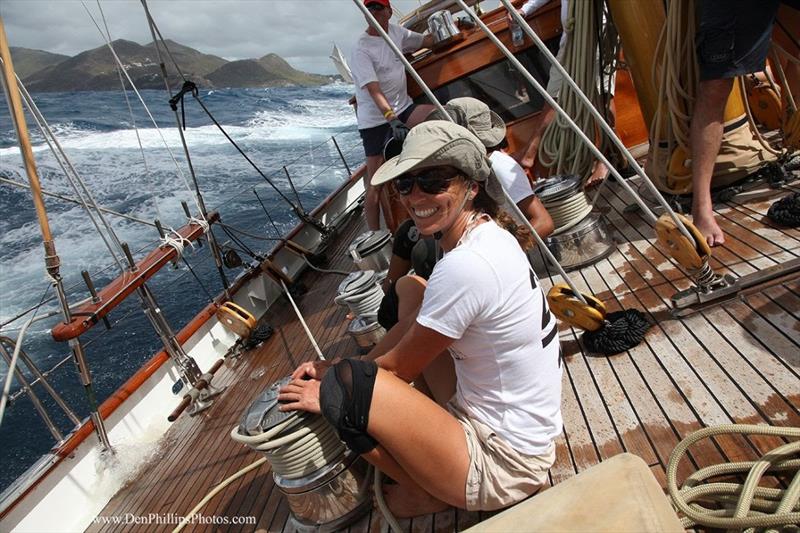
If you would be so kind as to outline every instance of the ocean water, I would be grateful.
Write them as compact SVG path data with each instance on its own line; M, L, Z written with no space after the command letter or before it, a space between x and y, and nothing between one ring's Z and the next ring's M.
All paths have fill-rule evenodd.
M190 178L174 117L164 91L141 92L159 127L155 127L132 92L130 113L122 92L37 93L33 98L99 205L149 221L158 218L165 227L180 227L187 222L180 203L185 200L196 214L197 210L186 183ZM288 170L302 205L309 211L349 176L330 137L334 135L352 170L364 160L354 114L347 102L353 86L335 84L317 88L233 89L201 91L200 96L219 123L281 191L293 201L297 201L283 167ZM186 99L186 140L207 208L219 210L224 223L264 238L239 237L255 252L270 250L278 233L283 234L298 222L290 207L241 156L191 97ZM21 325L31 314L12 320L45 299L38 315L57 308L44 266L42 240L29 191L0 182L0 329L0 336L17 339ZM136 298L131 298L110 314L111 330L98 325L83 337L98 399L105 399L161 347ZM82 207L56 198L44 199L70 302L76 302L89 296L79 272L86 269L99 289L119 273L112 257ZM175 332L223 288L207 246L187 248L184 256L200 279L199 283L184 264L164 269L148 282ZM0 491L56 443L26 394L8 406L0 429ZM48 330L60 319L56 316L33 323L23 341L23 348L47 377L81 419L88 414L87 402L67 345L53 341ZM43 190L72 197L76 196L33 121L27 118ZM27 180L5 101L0 112L0 177L20 182ZM157 245L158 232L152 227L108 214L108 218L118 236L140 257ZM39 384L33 388L65 435L73 426ZM214 232L221 244L231 240L217 227ZM0 377L5 380L8 365L0 360ZM233 279L241 269L227 269L228 279ZM275 223L273 228L258 197ZM23 365L19 366L30 380L34 379ZM21 387L15 378L11 394Z

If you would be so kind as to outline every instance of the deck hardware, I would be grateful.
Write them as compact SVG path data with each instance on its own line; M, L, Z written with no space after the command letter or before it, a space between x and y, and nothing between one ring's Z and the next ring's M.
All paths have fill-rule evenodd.
M121 242L120 245L129 264L129 272L137 272L138 268L134 260L127 242Z
M225 328L234 333L243 339L245 339L249 337L256 325L256 319L249 311L234 303L229 301L222 304L216 311L216 317Z
M227 387L218 388L213 386L211 382L215 374L224 363L224 359L218 359L206 373L202 374L195 384L183 397L180 404L172 411L168 417L168 422L174 422L185 409L189 408L189 415L193 416L209 408L213 403L212 398L222 393Z
M334 428L320 415L295 411L280 411L277 398L280 388L290 381L291 377L286 377L268 386L247 408L242 415L239 424L229 433L232 439L262 453L272 468L272 474L276 486L286 498L291 512L291 527L300 532L328 532L339 531L368 512L372 506L369 465L358 455L348 450L338 437Z
M162 225L159 219L154 219L154 223L161 239L163 239L167 236Z
M556 284L548 291L547 298L551 310L561 320L574 327L587 331L596 331L604 325L606 314L606 308L600 300L588 294L581 293L586 303L581 302L570 287L565 284Z
M99 297L90 275L87 270L82 270L81 273L83 279L90 293L92 303L96 304L101 302L101 298ZM111 325L106 315L102 319L106 329L111 329Z
M668 250L671 256L686 270L693 279L695 286L687 292L695 292L699 295L708 295L718 290L736 286L736 279L729 274L723 275L718 274L710 267L711 250L705 239L696 227L682 215L678 215L684 225L693 236L694 243L679 232L672 219L665 214L658 219L655 228L659 244ZM673 296L673 303L684 300L686 291L682 291Z
M800 257L736 278L728 275L724 276L724 282L705 291L700 290L697 286L676 293L671 299L673 315L679 317L686 316L700 309L726 301L754 290L762 290L767 287L797 278L797 274L800 270Z

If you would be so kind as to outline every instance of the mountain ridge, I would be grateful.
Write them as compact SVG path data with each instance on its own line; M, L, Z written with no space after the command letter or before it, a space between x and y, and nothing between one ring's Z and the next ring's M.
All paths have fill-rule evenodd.
M242 87L317 86L332 82L337 77L307 73L296 69L277 54L269 53L260 58L229 61L223 58L206 53L167 39L169 51L185 77L203 88ZM30 91L37 92L118 90L120 86L115 60L106 45L84 51L70 57L41 50L15 47L11 49L15 68L20 78ZM111 43L115 52L125 66L127 73L138 89L160 89L164 87L157 51L153 42L143 45L129 40L119 39ZM166 62L168 78L174 82L181 76L161 49L162 56Z

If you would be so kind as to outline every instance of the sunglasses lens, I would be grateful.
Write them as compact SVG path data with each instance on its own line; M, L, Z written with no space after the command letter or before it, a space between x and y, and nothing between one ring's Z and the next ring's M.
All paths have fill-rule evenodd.
M427 194L440 194L448 189L451 181L455 178L456 174L448 174L444 175L435 171L429 173L416 176L401 176L393 181L395 189L398 193L404 196L410 194L415 182L420 191Z
M367 5L367 9L371 11L378 12L383 10L384 6L380 4L374 3Z
M411 193L415 179L414 177L407 176L403 176L394 180L394 185L397 192L402 195L407 195Z
M428 194L438 194L445 191L449 187L449 183L452 178L447 178L439 176L421 176L417 178L417 185L422 191Z

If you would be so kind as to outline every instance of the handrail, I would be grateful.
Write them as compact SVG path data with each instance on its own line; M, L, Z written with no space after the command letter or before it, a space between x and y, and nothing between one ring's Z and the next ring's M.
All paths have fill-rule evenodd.
M69 322L56 325L52 330L52 336L57 341L65 341L76 338L90 329L135 290L140 287L166 264L177 256L177 251L171 247L159 247L151 252L142 260L138 262L136 272L126 273L120 276L98 292L99 303L90 302L80 307ZM200 224L190 223L176 231L183 238L192 241L203 235L203 229ZM208 222L213 223L219 219L219 213L215 211L208 214Z

